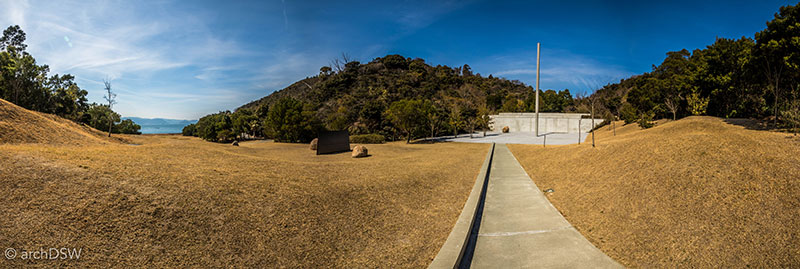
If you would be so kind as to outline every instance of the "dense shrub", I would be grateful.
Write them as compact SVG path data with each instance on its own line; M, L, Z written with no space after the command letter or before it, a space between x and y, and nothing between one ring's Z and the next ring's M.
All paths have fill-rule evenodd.
M185 136L196 136L196 124L189 124L182 129L182 135Z
M408 69L409 64L405 57L395 54L393 55L388 55L382 58L381 61L386 67L386 68L393 69Z
M133 122L133 121L129 119L125 119L118 124L114 125L113 129L112 127L112 132L116 133L129 134L141 134L140 130L141 126Z
M83 123L87 124L93 128L98 130L107 132L109 127L109 119L114 123L120 122L120 115L113 111L106 105L102 105L92 104L81 119Z
M385 143L385 137L379 134L364 134L362 135L354 135L350 136L350 143L363 144L380 144Z
M637 111L638 110L628 103L626 103L621 106L620 113L621 119L625 121L625 124L629 124L638 121L640 117L639 116L637 112Z
M654 124L652 121L654 117L654 112L649 112L651 113L642 113L637 121L638 124L640 128L645 129L650 128L654 126Z
M232 121L229 110L205 116L199 119L195 127L195 135L203 139L214 142L227 142L229 137L228 133L221 134L219 133L225 130L229 130L232 134Z

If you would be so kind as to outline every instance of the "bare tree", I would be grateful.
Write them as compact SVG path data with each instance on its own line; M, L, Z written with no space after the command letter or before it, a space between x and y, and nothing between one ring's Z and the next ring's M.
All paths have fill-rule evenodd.
M111 134L114 121L112 106L116 103L115 99L117 95L116 94L112 92L111 84L108 80L104 80L105 90L107 91L107 95L103 98L108 102L109 112L107 116L109 122L108 137L111 137Z
M781 78L781 74L783 70L784 64L777 64L777 65L770 63L770 59L765 59L763 67L764 67L764 73L767 77L775 97L774 104L774 127L777 127L778 115L778 104L781 92L779 87Z
M666 98L665 103L665 105L670 111L673 115L673 121L676 120L676 115L677 111L680 107L680 103L679 103L683 98L678 93L677 98L671 96Z
M598 87L592 87L591 93L586 97L584 98L588 99L590 108L590 115L592 123L591 125L592 127L591 133L592 135L592 147L596 147L595 140L595 133L596 133L594 128L595 126L595 108L599 100L598 99L598 95L596 94Z
M352 57L346 53L343 52L340 57L335 58L331 60L330 64L337 73L344 71L346 64L352 61L353 61Z

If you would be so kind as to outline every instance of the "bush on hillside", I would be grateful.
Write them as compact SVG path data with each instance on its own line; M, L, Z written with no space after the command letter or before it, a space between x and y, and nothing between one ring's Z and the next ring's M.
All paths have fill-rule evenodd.
M81 119L83 123L85 123L93 128L101 131L108 132L109 126L109 119L112 123L116 123L120 121L120 115L112 110L106 105L92 104L84 115ZM112 133L114 130L112 126Z
M786 127L790 129L788 130L796 134L800 131L800 102L794 102L788 110L782 112L782 119L785 123Z
M354 135L350 136L350 143L361 144L381 144L385 143L385 137L379 134L363 134L361 135Z
M626 103L621 106L620 113L621 119L625 121L625 124L629 124L638 121L640 117L639 116L637 112L637 109L635 108L631 105L627 103Z
M654 126L654 123L652 121L654 117L654 112L649 112L651 113L642 113L637 121L638 124L640 128L645 129L646 129L650 128Z
M112 129L113 134L114 133L131 134L141 134L140 130L141 126L135 123L131 120L130 119L126 119L115 125Z
M205 116L199 119L195 126L195 135L205 140L215 142L227 142L228 134L219 135L223 130L230 130L232 134L232 126L231 113L228 111L223 111L217 113Z
M196 136L195 131L196 133L196 125L194 124L189 124L182 129L182 135L185 136Z

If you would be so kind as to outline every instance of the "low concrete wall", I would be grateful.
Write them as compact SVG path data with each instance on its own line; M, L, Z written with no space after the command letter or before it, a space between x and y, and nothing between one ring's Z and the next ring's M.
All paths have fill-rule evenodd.
M444 244L440 249L437 255L428 267L430 269L441 269L460 268L461 263L474 226L476 221L475 216L477 212L482 193L487 182L495 147L494 142L491 146L474 184L470 194L463 208L461 213Z
M539 134L554 133L578 133L580 127L580 132L586 132L592 129L593 127L602 123L604 119L594 119L594 126L589 116L591 114L579 113L539 113ZM499 131L505 126L509 126L510 132L535 132L535 121L536 113L501 113L498 115L489 115L493 119L492 130ZM584 115L586 118L581 119Z

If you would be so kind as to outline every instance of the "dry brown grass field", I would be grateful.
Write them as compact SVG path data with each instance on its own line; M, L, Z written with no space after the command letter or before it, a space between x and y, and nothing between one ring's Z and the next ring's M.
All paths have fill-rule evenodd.
M691 117L676 121L662 121L654 128L642 130L635 124L624 126L617 121L617 133L615 137L608 126L597 131L598 148L591 148L591 137L584 144L542 148L534 145L510 145L511 150L541 190L552 188L556 191L547 195L550 200L579 231L604 252L627 267L661 268L666 267L800 267L800 139L785 133L752 130L711 117Z
M0 148L0 240L2 247L33 250L43 247L83 247L80 260L30 261L0 259L0 267L38 266L45 267L67 266L86 267L251 267L424 267L431 261L448 235L464 204L489 146L484 144L442 144L408 145L401 143L369 145L370 157L353 160L349 153L317 156L305 145L258 141L244 142L238 147L179 136L124 136L126 144L83 132L80 126L48 121L27 123L34 118L48 116L5 105L0 107L0 120L20 130L30 127L43 132L55 127L64 128L52 144L41 137L25 142L25 136L6 134Z

